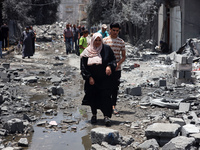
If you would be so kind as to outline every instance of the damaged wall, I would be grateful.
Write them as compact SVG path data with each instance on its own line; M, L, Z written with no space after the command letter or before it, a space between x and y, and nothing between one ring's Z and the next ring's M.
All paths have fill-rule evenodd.
M185 43L188 38L191 38L200 37L200 22L198 21L200 13L200 8L199 10L200 2L199 0L181 0L180 3L182 11L182 22L183 20L182 27L182 44Z

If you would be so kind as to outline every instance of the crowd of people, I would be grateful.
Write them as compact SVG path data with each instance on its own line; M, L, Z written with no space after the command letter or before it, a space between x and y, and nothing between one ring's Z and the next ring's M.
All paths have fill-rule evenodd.
M91 122L92 124L97 122L97 109L101 110L104 116L105 125L110 127L111 123L110 119L112 116L112 114L119 114L118 110L116 109L117 97L118 92L120 83L121 71L121 64L125 61L126 55L125 44L123 40L118 37L121 28L118 23L114 23L110 24L109 33L107 30L107 25L105 24L102 25L100 30L95 32L91 34L91 39L89 42L88 39L89 31L83 26L79 25L77 28L75 24L72 25L68 23L65 28L63 32L63 37L66 48L66 55L73 52L80 56L81 62L80 67L82 76L85 81L84 91L85 93L84 97L82 101L82 105L88 105L91 107L92 115ZM26 57L30 58L35 52L35 48L36 32L34 31L32 26L26 26L20 37L20 45L22 45L22 60ZM1 46L4 51L8 46L8 35L9 29L5 23L1 28L0 33L0 54L1 58L2 56Z

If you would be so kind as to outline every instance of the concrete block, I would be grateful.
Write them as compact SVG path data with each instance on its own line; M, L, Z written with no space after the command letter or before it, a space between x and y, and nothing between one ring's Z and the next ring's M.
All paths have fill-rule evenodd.
M159 87L163 86L167 86L166 80L160 80L159 79L158 84Z
M2 65L4 68L9 69L10 67L10 63L3 63Z
M192 71L192 64L183 64L185 65L176 63L175 66L175 70L177 70L181 71L179 70L184 71Z
M175 77L179 79L183 79L184 77L184 71L178 71L177 70L176 75Z
M189 56L191 57L187 57L187 64L192 64L193 62L193 57Z
M184 78L187 79L191 79L192 74L191 71L184 71Z
M153 149L159 149L159 146L156 140L154 139L149 139L151 140L147 140L142 143L143 144L138 145L138 147L137 148L142 150Z
M190 134L199 133L199 128L192 124L187 124L183 126L182 126L181 130L181 134L182 136L186 136L186 137L190 135Z
M189 137L191 137L195 138L196 143L200 143L200 133L195 133L197 134L190 134Z
M100 146L102 142L108 142L110 144L118 144L119 142L119 131L107 128L97 127L99 128L95 128L91 130L91 138L92 144L100 144Z
M125 93L133 96L141 96L142 94L141 87L127 87Z
M181 102L179 105L179 111L186 112L190 111L191 104L189 103L185 103Z
M176 52L171 52L173 53L169 54L169 56L171 60L175 60L175 56L177 55Z
M160 146L162 146L168 142L173 138L177 136L178 136L179 132L180 132L181 126L177 124L163 123L155 123L147 127L146 131L145 129L145 134L147 138L148 139L152 139L152 138L156 139Z
M162 150L185 150L189 149L187 150L191 149L189 150L193 149L193 145L195 144L195 139L191 137L190 138L182 136L177 136L179 137L176 137L171 140L166 144L162 147Z
M14 133L18 132L22 133L24 128L22 120L15 118L13 119L12 119L8 121L5 123L3 128L5 129L10 133Z
M180 64L186 64L187 62L187 57L179 54L178 54L176 55L175 56L175 62L176 62Z
M175 123L181 125L179 126L184 126L185 125L185 121L181 118L179 118L169 117L169 119L170 123L174 123L175 125Z

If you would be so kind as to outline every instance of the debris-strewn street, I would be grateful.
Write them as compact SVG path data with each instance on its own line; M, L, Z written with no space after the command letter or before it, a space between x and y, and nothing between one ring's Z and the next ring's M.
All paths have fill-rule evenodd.
M81 105L81 101L84 95L83 84L84 82L80 74L80 57L73 53L66 55L65 48L61 34L63 28L57 28L49 41L42 41L46 38L38 33L38 42L36 42L36 54L32 57L23 59L19 50L15 49L1 59L0 75L1 81L0 87L1 121L1 127L0 131L1 139L1 149L28 149L32 150L65 149L122 149L126 150L139 149L198 149L199 144L199 77L198 62L194 63L196 57L191 55L177 54L174 52L168 55L162 55L149 49L144 49L140 51L135 47L126 42L127 59L123 65L122 75L118 99L117 108L119 111L119 115L113 115L111 119L112 122L111 127L105 127L103 120L103 115L99 112L97 117L98 121L96 125L91 125L90 120L92 114L90 108Z

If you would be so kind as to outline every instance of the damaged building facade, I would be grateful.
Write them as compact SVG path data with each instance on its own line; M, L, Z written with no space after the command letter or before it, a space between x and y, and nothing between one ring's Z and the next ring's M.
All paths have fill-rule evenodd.
M200 13L199 4L200 6L200 1L198 0L157 0L158 3L160 3L160 6L158 14L158 41L162 40L168 43L169 47L172 51L176 51L190 38L198 38L200 35L200 22L196 20L199 17Z

